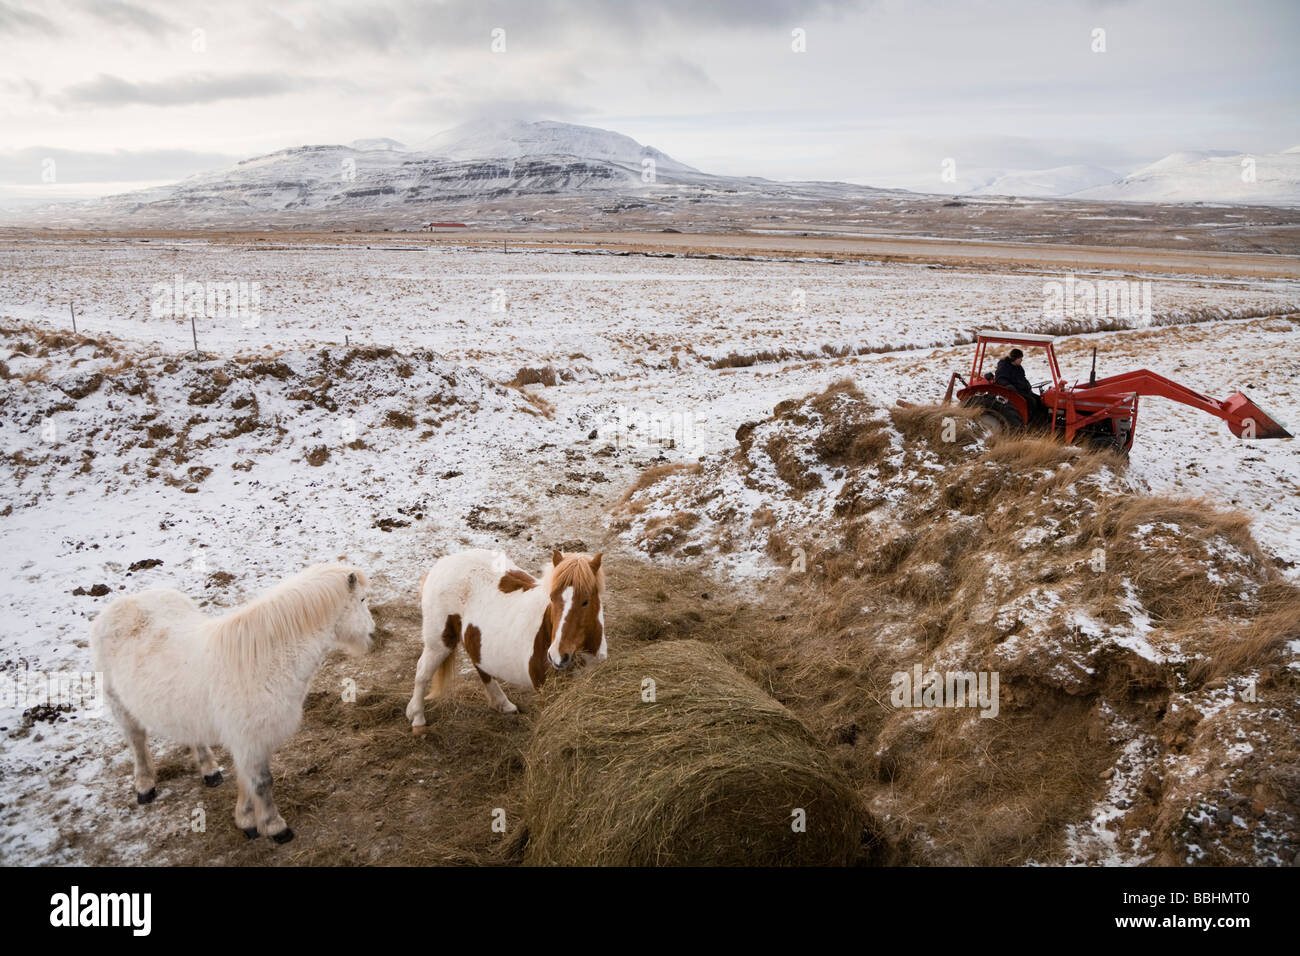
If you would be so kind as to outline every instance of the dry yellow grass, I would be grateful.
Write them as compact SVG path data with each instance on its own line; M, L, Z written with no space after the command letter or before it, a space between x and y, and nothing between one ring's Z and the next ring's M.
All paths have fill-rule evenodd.
M635 482L616 503L615 508L626 506L633 508L638 512L642 509L631 503L632 498L642 491L659 481L672 475L681 474L699 474L700 467L698 463L683 464L679 463L652 466L641 473Z
M548 701L536 723L526 761L524 808L528 863L550 865L845 865L866 856L862 847L876 845L876 833L855 792L796 717L741 674L711 646L688 639L632 648L574 679Z
M775 446L754 444L752 428L741 439L742 450L787 461L783 505L736 516L741 526L765 539L769 555L787 566L796 545L807 550L806 572L778 572L764 592L779 619L757 628L724 627L712 639L821 737L875 808L887 808L890 851L895 859L935 863L1008 864L1059 859L1064 828L1089 816L1121 751L1111 726L1117 719L1171 752L1215 746L1211 730L1163 722L1164 712L1197 713L1185 696L1256 674L1280 720L1300 720L1281 647L1300 635L1300 591L1282 579L1250 535L1248 516L1201 501L1146 495L1129 484L1119 457L1043 439L979 440L969 417L952 408L894 407L888 417L903 445L876 441L879 419L846 381L821 394L777 406L775 418L791 424ZM973 710L899 711L887 699L893 673L940 662L947 668L1001 672L1001 705L997 719L980 719ZM848 471L835 522L808 528L789 522L804 491L798 465L839 460ZM734 456L706 462L698 480L675 490L674 507L707 509L711 489L748 459ZM1165 788L1155 781L1129 800L1134 830L1171 818ZM1165 861L1182 860L1182 823L1151 835L1149 848ZM882 478L908 496L872 497ZM1286 798L1269 796L1262 812L1285 812ZM866 454L854 461L855 434L872 439ZM1275 770L1292 759L1278 742ZM708 545L698 532L688 546Z

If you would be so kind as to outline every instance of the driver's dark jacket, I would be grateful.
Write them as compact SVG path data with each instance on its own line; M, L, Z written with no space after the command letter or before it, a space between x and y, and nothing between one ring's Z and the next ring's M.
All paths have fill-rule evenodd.
M1028 400L1034 397L1032 389L1023 368L1016 365L1008 358L1002 358L997 362L995 377L995 384L1001 385L1012 388Z

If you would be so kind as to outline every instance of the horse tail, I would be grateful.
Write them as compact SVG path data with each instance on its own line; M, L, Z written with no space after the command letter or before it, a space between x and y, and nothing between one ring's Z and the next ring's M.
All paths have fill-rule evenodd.
M456 658L456 651L453 647L446 655L436 671L430 683L430 691L425 699L429 699L440 696L453 675Z

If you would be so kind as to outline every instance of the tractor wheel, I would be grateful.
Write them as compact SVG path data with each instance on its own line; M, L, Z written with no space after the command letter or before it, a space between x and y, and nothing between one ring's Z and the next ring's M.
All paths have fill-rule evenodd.
M988 436L1021 430L1024 424L1015 408L1007 403L985 395L982 400L973 397L966 403L968 407L980 408L980 412L976 421Z

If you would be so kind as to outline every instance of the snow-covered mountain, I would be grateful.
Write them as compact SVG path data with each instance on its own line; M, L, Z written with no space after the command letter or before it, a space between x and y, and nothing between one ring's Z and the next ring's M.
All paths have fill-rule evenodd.
M913 192L948 196L978 197L1059 198L1074 192L1120 179L1122 174L1097 165L1080 164L1041 169L1029 169L979 166L970 163L958 162L949 180L942 178L938 165L921 175L909 175L891 182L893 186Z
M394 150L403 151L407 149L405 144L390 138L379 137L375 138L358 139L349 144L351 148L359 150Z
M705 173L620 133L567 123L485 120L453 128L412 148L388 138L361 139L348 144L291 147L177 182L97 199L15 211L7 220L22 225L205 228L417 228L422 221L449 220L486 224L581 223L643 217L675 228L674 215L693 225L708 220L721 229L750 216L772 229L799 220L810 210L868 226L879 220L861 218L865 204L881 201L893 205L935 201L937 193L970 195L976 201L1001 202L992 197L1300 205L1300 148L1255 158L1255 182L1243 182L1242 155L1217 151L1174 154L1125 178L1100 167L1080 165L1033 171L963 169L963 179L946 187L932 179L911 186L918 194L831 182L785 182Z
M349 145L298 146L240 162L233 168L199 175L156 190L104 199L128 212L162 203L196 216L225 207L257 212L305 210L372 209L434 201L499 198L509 195L595 190L616 190L643 184L643 159L655 160L655 181L681 172L696 177L704 175L660 152L615 132L561 123L483 122L454 128L413 149L389 138L358 140Z
M1159 203L1211 203L1283 206L1300 206L1300 146L1277 154L1249 154L1226 150L1191 150L1175 152L1126 176L1096 165L1070 165L1040 170L1001 169L958 165L956 182L942 185L937 175L929 174L922 181L899 184L913 191L973 197L1003 197Z
M1168 170L1209 159L1230 156L1242 155L1232 150L1224 150L1204 149L1202 150L1182 150L1170 154L1144 168L1145 171Z
M1300 205L1300 145L1279 153L1267 154L1249 154L1220 150L1189 151L1174 153L1113 183L1095 186L1070 194L1070 198L1109 201L1154 202L1205 202L1268 205Z
M759 178L719 176L702 172L618 132L557 122L483 121L455 127L413 148L387 138L357 140L348 145L300 146L245 160L228 169L196 175L173 184L49 208L24 217L51 226L91 225L252 228L282 225L307 228L359 225L411 228L420 221L448 219L499 223L503 218L532 223L548 200L569 205L579 201L585 215L616 213L653 203L682 205L720 198L733 205L751 198L799 201L858 200L890 193L842 183L781 183Z
M1030 171L1009 171L1002 173L983 185L969 189L965 194L982 196L1051 197L1062 197L1090 188L1113 182L1121 178L1118 173L1102 167L1090 165L1068 165L1049 169Z
M645 159L653 159L658 171L687 172L695 173L699 171L621 133L597 128L551 121L527 122L516 120L484 120L462 125L434 136L419 147L422 152L458 160L506 159L548 155L580 157L589 160L599 160L641 169Z

